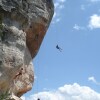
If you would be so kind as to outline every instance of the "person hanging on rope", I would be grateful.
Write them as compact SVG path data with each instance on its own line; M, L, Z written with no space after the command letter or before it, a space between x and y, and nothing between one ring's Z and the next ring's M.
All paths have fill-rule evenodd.
M61 53L62 50L57 44L56 49L58 49Z

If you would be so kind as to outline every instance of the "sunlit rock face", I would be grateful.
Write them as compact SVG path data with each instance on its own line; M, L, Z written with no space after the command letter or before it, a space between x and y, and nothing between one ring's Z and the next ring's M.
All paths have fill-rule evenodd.
M6 92L4 91L8 91L12 94L11 97L14 100L20 100L20 98L23 94L32 89L32 85L34 80L34 74L33 69L32 60L36 55L38 51L46 32L48 28L54 12L54 8L52 0L0 0L0 94Z

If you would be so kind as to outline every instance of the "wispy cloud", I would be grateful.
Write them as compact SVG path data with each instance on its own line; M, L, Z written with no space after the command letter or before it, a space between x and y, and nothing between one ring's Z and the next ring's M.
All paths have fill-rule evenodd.
M56 18L52 23L54 24L60 22L61 18L60 20L60 17Z
M89 23L88 27L91 29L100 28L100 15L94 14L91 16L90 17Z
M99 81L98 83L97 80L92 76L87 79L90 81L91 81L97 85L100 85Z
M99 2L100 0L89 0L87 1L94 2Z
M85 5L81 5L81 10L85 10Z
M85 27L80 26L76 24L73 26L73 30L74 29L78 31L81 30L85 30Z
M37 78L36 74L34 77L35 81Z
M100 100L100 94L96 92L89 87L85 86L80 86L79 84L75 83L73 84L67 85L67 84L62 87L60 87L56 90L54 91L50 91L46 92L48 91L42 92L40 92L37 94L32 95L28 97L25 98L27 99L24 98L23 100L37 100L37 98L40 98L40 100Z
M66 0L55 0L54 2L55 10L52 23L54 24L55 23L59 22L61 18L61 14L63 14L61 12L63 8L64 10Z

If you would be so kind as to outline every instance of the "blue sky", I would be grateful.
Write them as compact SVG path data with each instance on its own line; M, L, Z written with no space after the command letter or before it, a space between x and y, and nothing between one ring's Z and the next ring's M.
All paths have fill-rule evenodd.
M33 60L35 75L35 80L33 85L33 89L29 92L23 97L23 100L37 100L38 96L41 100L100 100L100 48L100 0L54 0L55 9L55 13L49 28L40 48L39 52L35 59ZM55 48L57 44L63 49L62 52L61 52Z

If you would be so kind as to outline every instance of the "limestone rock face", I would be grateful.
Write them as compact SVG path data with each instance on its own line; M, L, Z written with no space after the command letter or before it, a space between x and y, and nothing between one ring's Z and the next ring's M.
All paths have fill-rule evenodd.
M38 51L46 32L48 28L54 12L54 8L52 0L0 0L0 94L6 92L4 91L9 91L12 95L13 100L20 100L20 98L18 98L28 91L31 90L34 79L34 74L33 69L32 60L36 55Z

